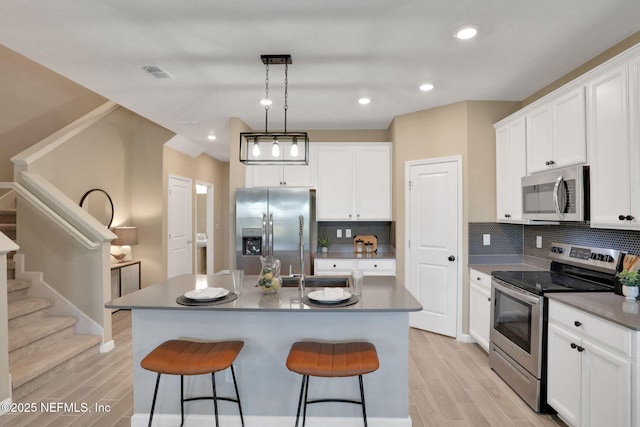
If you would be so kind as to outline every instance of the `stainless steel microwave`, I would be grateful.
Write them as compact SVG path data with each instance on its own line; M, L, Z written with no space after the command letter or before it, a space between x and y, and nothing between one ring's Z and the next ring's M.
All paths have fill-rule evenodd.
M528 176L522 177L522 195L523 219L532 220L559 221L585 221L589 219L589 166L576 166L572 167L557 169Z

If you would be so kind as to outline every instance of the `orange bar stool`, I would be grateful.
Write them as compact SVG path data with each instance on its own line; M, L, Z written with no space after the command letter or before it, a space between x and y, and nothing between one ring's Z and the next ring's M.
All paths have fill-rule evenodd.
M181 387L181 427L184 422L184 402L198 400L213 400L216 426L219 426L217 401L222 400L237 403L242 425L244 424L241 406L233 363L244 345L243 341L200 342L184 340L169 340L159 345L141 361L141 368L158 373L157 377L148 425L151 426L161 374L180 375ZM184 398L184 375L200 375L202 374L212 374L213 396ZM217 396L216 390L215 373L226 369L231 368L236 397L232 398Z
M363 380L362 375L376 371L379 367L379 362L375 346L367 342L350 342L338 343L316 342L295 342L290 349L286 364L290 371L303 375L296 420L296 427L298 426L301 408L304 399L304 405L302 426L305 427L307 406L308 404L324 402L340 402L357 404L361 405L365 427L367 427L367 423ZM358 376L360 389L360 400L342 399L324 399L308 400L309 376L322 377L345 377Z

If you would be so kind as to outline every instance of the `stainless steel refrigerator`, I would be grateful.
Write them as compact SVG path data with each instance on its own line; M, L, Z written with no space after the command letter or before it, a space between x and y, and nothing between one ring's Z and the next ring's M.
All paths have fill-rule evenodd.
M281 261L281 275L300 274L299 238L300 216L303 215L303 232L305 275L313 274L313 264L316 250L317 234L317 224L315 216L315 191L307 188L240 188L236 190L236 266L247 274L259 274L261 267L260 256L273 255Z

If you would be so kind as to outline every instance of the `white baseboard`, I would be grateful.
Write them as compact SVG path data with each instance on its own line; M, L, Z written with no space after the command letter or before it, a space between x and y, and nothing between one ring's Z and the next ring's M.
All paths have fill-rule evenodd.
M114 349L115 345L114 341L112 340L109 341L101 344L100 347L100 353L105 353L109 352Z
M467 334L461 334L455 339L458 341L464 342L467 343L475 343L477 342L471 335Z
M345 418L333 417L306 417L306 426L311 427L362 427L362 418L356 417ZM244 416L245 425L248 427L278 427L295 425L295 416ZM412 422L410 417L404 418L375 418L367 417L369 427L412 427ZM192 427L208 427L212 425L214 415L185 414L185 425ZM180 424L180 414L154 414L153 421L153 425L157 427L174 427ZM238 415L219 415L220 424L226 427L240 427L241 423ZM134 414L131 418L131 427L146 427L148 423L149 414Z

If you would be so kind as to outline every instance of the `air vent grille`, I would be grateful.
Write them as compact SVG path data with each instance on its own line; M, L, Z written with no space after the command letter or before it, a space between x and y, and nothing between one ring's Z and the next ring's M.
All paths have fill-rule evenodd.
M161 67L157 65L146 65L141 67L144 71L158 79L173 79L174 77L169 73Z

